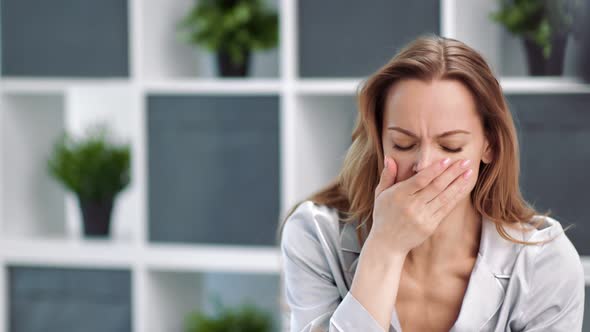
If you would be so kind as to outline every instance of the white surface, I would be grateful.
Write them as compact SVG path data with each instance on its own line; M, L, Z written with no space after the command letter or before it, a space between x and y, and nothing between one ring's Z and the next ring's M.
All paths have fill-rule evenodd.
M256 55L253 64L253 79L223 79L213 77L212 55L174 40L174 23L192 4L193 0L129 0L129 35L130 79L0 78L0 276L0 332L7 331L5 264L114 268L127 266L132 272L133 331L169 331L179 328L179 321L188 308L198 305L199 287L199 272L268 273L279 274L280 254L277 247L243 247L235 246L147 244L147 167L145 97L151 93L182 94L217 94L280 95L280 124L281 216L297 201L326 184L338 172L343 155L339 153L349 145L351 134L344 113L356 107L354 97L363 79L298 79L297 74L297 0L278 0L280 13L280 44L277 50ZM109 240L80 239L80 221L78 208L56 183L43 174L40 166L48 144L62 126L78 131L95 119L104 119L113 125L118 135L132 141L132 184L117 200L113 220L113 238ZM494 69L503 64L499 49L505 37L481 10L493 5L486 0L442 0L441 30L443 35L466 41L480 51ZM569 78L548 78L513 77L499 79L505 93L590 93L590 86ZM586 280L590 285L590 258L583 257ZM64 208L63 198L69 198L68 208Z
M191 273L147 271L146 275L146 279L144 291L146 295L146 325L144 330L149 332L170 331L182 331L184 319L188 313L200 305L200 298L202 293L199 274Z
M294 162L295 166L294 170L296 182L294 192L296 201L306 197L334 179L342 166L346 150L351 142L351 138L354 108L354 98L350 96L313 96L298 96L296 100L296 114L294 118L295 134L294 146L296 158Z
M1 201L0 210L2 234L13 234L35 236L61 236L65 235L64 204L64 193L60 186L48 173L46 164L53 142L60 134L63 127L64 114L63 109L63 98L58 95L46 95L42 94L34 96L14 95L6 95L0 96L2 100L0 135L1 139L1 147L0 160L2 167L0 182Z

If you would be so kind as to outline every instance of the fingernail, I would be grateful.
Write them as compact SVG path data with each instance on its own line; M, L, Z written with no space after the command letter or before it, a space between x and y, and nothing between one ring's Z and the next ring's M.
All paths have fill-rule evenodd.
M470 161L471 160L468 159L464 160L463 163L462 161L460 165L462 166L460 167L467 167L465 166L469 165Z
M385 157L384 168L388 168L389 160L387 157Z
M450 158L444 158L446 159L442 160L441 165L445 166L449 164L450 160Z
M473 171L474 170L471 169L467 170L464 174L464 178L466 179L470 177Z

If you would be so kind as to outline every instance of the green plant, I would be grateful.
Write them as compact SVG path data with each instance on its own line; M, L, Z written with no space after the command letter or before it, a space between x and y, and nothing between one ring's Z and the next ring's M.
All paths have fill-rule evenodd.
M270 313L264 311L258 308L253 304L249 302L243 302L240 306L233 308L223 307L218 300L215 303L217 315L210 316L201 311L195 311L190 313L185 320L185 332L268 332L272 331L273 323Z
M86 137L76 139L65 131L54 145L51 155L47 162L47 167L50 174L67 188L81 198L94 201L103 201L113 197L130 183L130 149L128 144L117 145L108 140L106 127L103 125L88 129Z
M556 35L569 33L572 29L574 21L574 17L582 8L583 0L499 0L500 4L500 9L496 12L490 13L490 19L504 25L508 31L515 35L520 35L530 38L543 49L543 56L548 59L552 51L551 37Z
M244 54L250 50L258 50L272 48L278 44L278 15L263 7L261 0L199 0L186 16L177 24L177 28L188 32L178 34L179 39L189 43L201 45L212 51L223 51L228 53L235 64L242 64L245 58Z

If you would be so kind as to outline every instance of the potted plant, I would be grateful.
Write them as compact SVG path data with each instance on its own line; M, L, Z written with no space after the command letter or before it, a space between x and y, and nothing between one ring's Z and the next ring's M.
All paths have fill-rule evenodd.
M217 303L217 315L207 315L201 311L193 311L185 318L185 332L269 332L273 330L273 321L270 314L258 308L252 303L246 302L237 307L233 308L224 307Z
M48 172L68 190L76 195L81 211L85 236L105 236L109 235L111 213L116 195L124 189L130 182L130 149L128 144L115 144L108 139L105 125L88 129L86 136L81 138L73 138L69 133L64 133L56 142L50 157L47 162Z
M521 36L525 48L528 65L529 74L534 76L547 75L557 76L562 75L566 48L569 35L572 31L574 23L574 18L581 9L583 0L499 0L500 4L499 10L490 14L492 20L505 26L508 31L517 36Z
M255 50L261 50L275 47L278 42L278 15L263 6L261 0L199 0L188 13L177 25L179 39L190 44L202 46L211 51L216 52L218 71L221 76L244 76L248 74L251 52Z

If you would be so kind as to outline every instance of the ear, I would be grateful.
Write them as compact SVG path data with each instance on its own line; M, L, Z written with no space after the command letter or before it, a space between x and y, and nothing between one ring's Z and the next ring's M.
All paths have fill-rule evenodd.
M488 139L486 138L488 137L484 138L484 152L483 152L481 160L486 164L488 164L492 161L493 155L493 150L491 144L490 146Z

